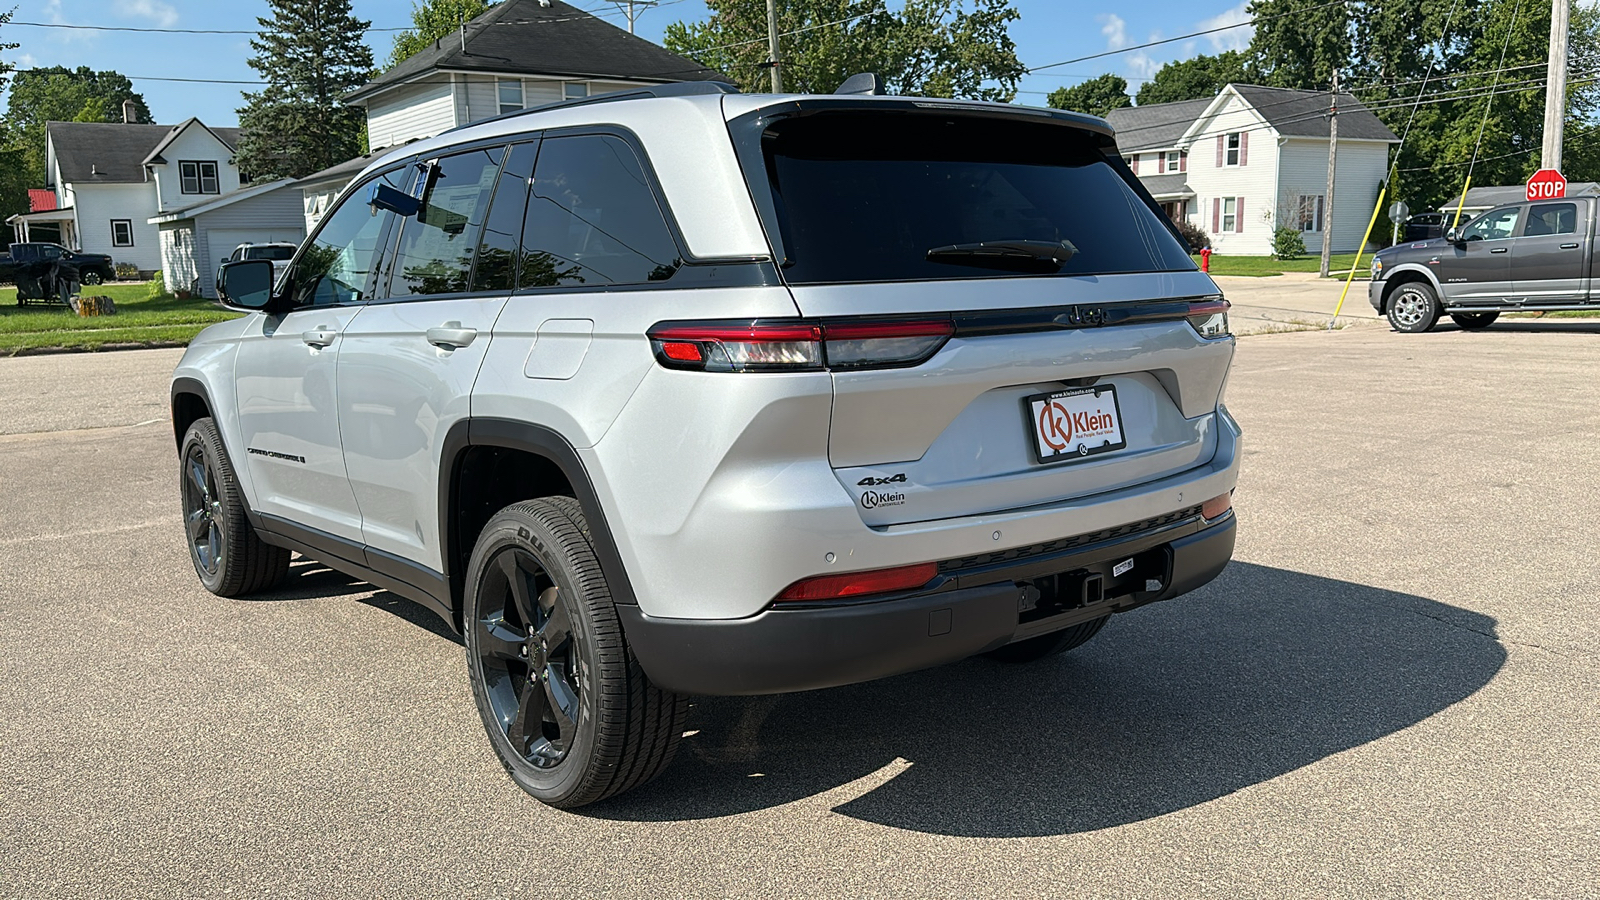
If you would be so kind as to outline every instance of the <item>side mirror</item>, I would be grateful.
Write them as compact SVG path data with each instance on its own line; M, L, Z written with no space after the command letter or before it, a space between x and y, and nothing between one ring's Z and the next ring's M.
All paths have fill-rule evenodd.
M219 270L217 288L223 304L248 311L265 310L272 304L273 268L270 260L241 260L224 263Z
M1464 243L1461 236L1461 230L1457 227L1452 227L1446 231L1444 236L1447 241L1453 244L1460 244Z
M382 182L378 181L369 187L367 200L368 204L374 211L385 210L393 212L403 217L416 216L420 208L420 199Z

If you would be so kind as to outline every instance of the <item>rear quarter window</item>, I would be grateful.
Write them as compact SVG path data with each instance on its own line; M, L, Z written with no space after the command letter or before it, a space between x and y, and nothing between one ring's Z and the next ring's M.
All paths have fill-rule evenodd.
M1070 242L1077 252L1055 273L1064 276L1193 270L1193 262L1165 223L1084 132L1063 125L987 118L872 111L822 113L778 121L764 132L761 143L787 261L784 275L792 284L1038 276L1037 271L1013 271L926 258L930 249L979 242L1014 241Z

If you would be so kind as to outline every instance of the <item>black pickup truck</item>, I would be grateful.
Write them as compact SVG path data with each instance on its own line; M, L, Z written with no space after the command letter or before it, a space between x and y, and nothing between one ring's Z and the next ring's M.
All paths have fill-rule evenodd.
M115 279L115 270L111 257L103 254L78 253L52 243L12 243L9 254L0 255L0 282L14 282L17 287L17 305L29 302L65 302L72 285L109 282Z
M1484 328L1494 322L1501 312L1600 309L1600 253L1596 252L1598 197L1588 195L1544 201L1512 203L1488 211L1437 239L1400 244L1379 252L1374 258L1368 299L1397 332L1418 333L1430 330L1442 314L1448 314L1462 329Z

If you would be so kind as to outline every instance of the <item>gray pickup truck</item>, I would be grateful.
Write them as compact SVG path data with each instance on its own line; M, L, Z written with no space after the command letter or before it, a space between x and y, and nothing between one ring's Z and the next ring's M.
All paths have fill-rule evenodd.
M1586 196L1547 201L1509 204L1489 210L1441 238L1397 245L1379 252L1373 259L1369 301L1397 332L1420 333L1430 330L1444 313L1465 329L1485 328L1503 312L1600 309L1600 259L1596 253L1596 215L1600 197Z

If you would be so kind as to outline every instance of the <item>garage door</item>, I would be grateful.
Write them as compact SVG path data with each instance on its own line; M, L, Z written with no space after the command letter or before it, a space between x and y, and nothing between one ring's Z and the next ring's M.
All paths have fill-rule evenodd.
M276 229L227 229L211 230L207 232L208 263L199 272L201 295L210 298L216 298L214 283L217 267L225 261L236 247L243 243L259 243L286 242L298 245L304 236L303 230L295 228Z

